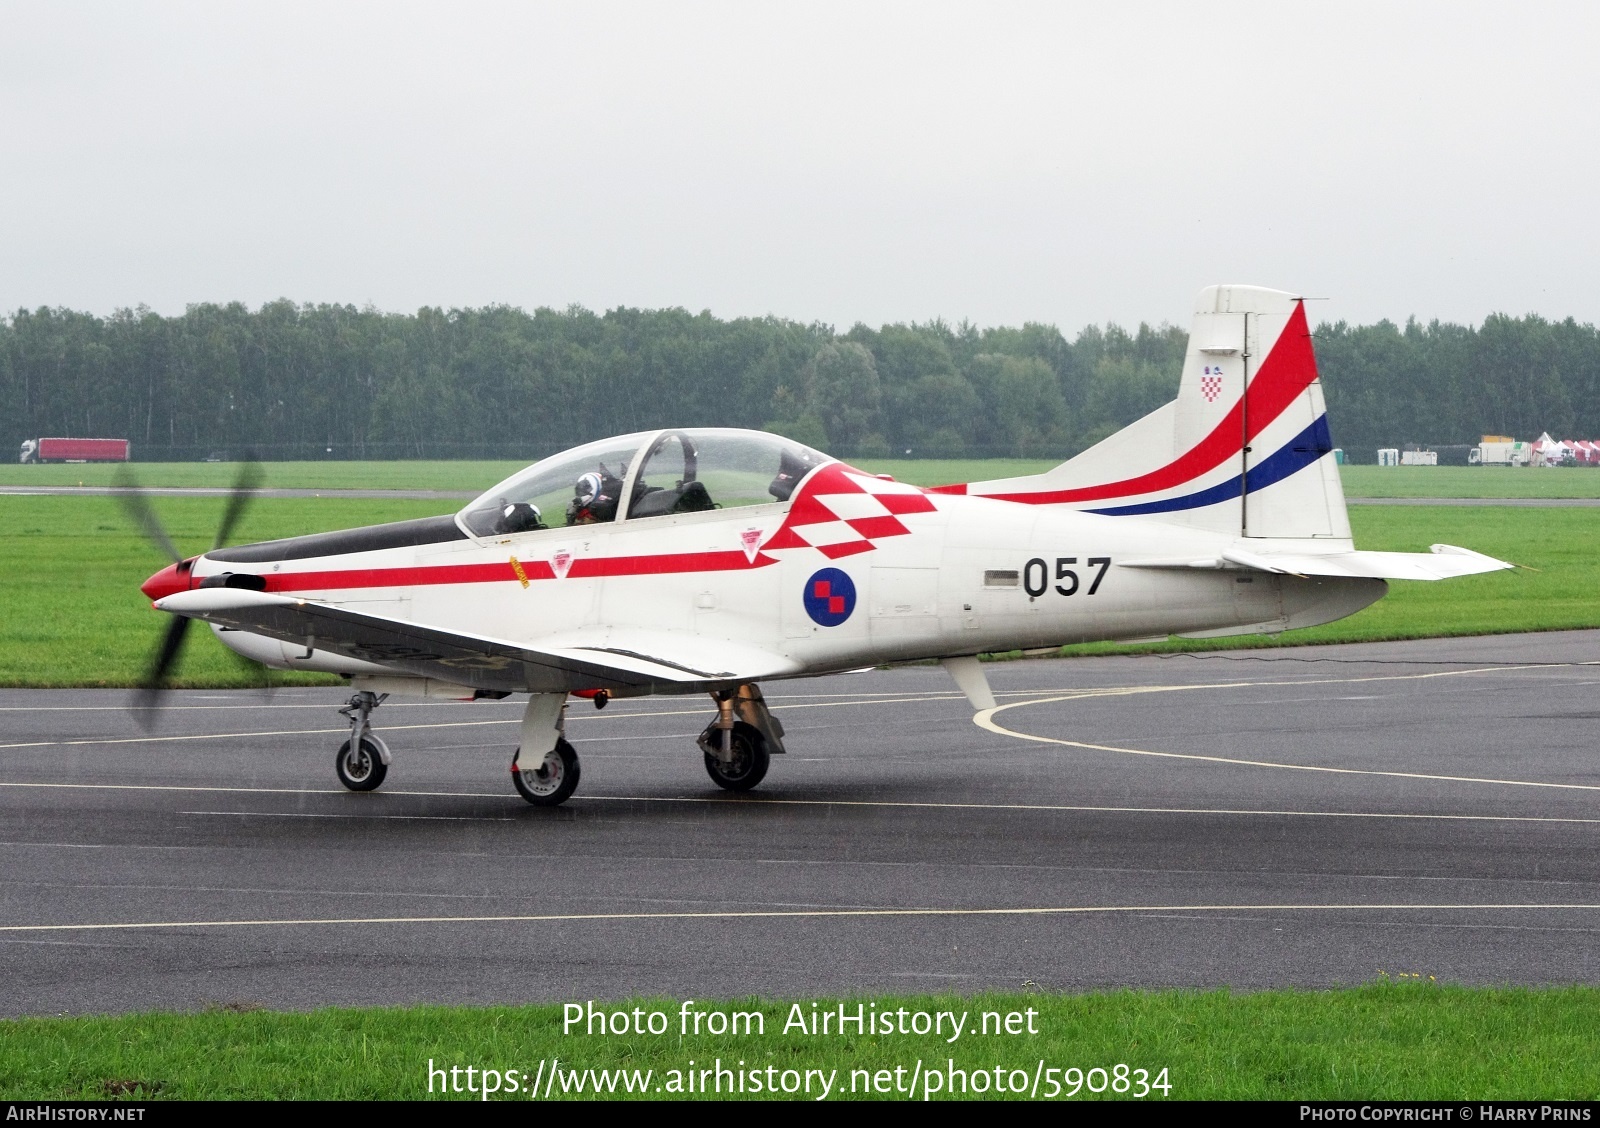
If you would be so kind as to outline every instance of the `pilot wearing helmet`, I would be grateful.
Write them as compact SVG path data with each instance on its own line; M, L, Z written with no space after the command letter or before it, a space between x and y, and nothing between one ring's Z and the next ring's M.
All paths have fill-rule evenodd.
M499 514L494 523L494 531L499 534L510 534L523 532L544 530L548 527L542 521L542 512L538 506L530 503L515 503L507 502L501 506Z
M567 524L578 525L615 521L622 483L620 479L610 474L602 464L600 471L584 473L577 481L574 488L574 496L567 508Z

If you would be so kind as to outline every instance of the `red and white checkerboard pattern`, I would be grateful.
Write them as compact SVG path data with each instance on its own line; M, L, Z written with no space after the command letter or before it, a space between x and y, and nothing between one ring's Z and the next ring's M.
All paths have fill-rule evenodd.
M832 560L874 549L876 540L911 532L898 517L935 511L935 505L924 491L912 485L882 480L834 462L817 471L794 500L784 525L761 547L765 551L812 547Z
M1213 402L1221 391L1221 375L1203 375L1201 383L1202 389L1205 399L1209 402Z

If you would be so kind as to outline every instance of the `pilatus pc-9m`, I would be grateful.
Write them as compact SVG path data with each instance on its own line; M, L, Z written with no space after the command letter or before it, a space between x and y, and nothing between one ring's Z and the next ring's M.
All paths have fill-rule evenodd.
M371 726L372 709L389 694L451 699L529 694L511 774L516 787L531 804L561 804L579 783L579 758L562 734L567 699L709 693L717 711L697 743L712 780L733 791L755 787L785 743L758 685L889 662L939 658L978 711L995 704L975 654L1097 640L1275 632L1342 619L1385 595L1388 580L1438 580L1511 566L1469 550L1435 544L1430 553L1359 552L1353 545L1303 305L1293 294L1252 287L1218 285L1200 292L1177 399L1042 475L924 489L880 477L773 434L718 428L674 428L596 441L536 463L452 515L214 550L170 565L142 585L156 608L176 616L157 667L170 667L189 619L207 620L225 646L271 667L335 672L351 680L351 735L334 757L339 780L356 791L377 788L392 757Z

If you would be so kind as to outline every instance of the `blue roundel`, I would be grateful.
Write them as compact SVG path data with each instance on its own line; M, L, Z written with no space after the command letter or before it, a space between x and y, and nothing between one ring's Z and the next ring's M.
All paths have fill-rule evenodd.
M824 568L813 574L806 582L803 597L807 612L814 621L825 628L843 624L851 615L856 605L856 591L853 581L845 572L836 568Z

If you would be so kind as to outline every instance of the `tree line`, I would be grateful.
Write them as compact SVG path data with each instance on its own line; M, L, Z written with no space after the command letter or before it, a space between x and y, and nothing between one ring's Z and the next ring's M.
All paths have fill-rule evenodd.
M1174 397L1188 338L1183 327L1092 325L1070 339L1052 324L989 328L935 322L835 329L773 317L725 319L678 309L425 309L409 314L280 300L252 310L241 304L197 304L170 318L140 307L102 316L57 308L19 311L0 321L0 427L10 452L25 438L59 435L130 438L139 461L232 458L249 451L262 458L536 458L589 439L668 425L715 425L772 429L846 457L1069 456ZM1357 461L1373 461L1376 447L1476 442L1482 433L1600 437L1600 336L1593 325L1494 315L1477 327L1431 322L1323 325L1314 332L1334 438Z

